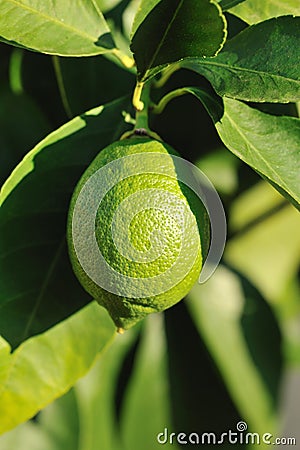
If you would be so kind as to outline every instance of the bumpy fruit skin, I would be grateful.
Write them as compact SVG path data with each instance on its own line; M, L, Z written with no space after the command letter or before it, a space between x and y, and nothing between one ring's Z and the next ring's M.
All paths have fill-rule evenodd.
M165 143L145 137L133 137L113 143L100 152L82 176L73 194L70 206L68 219L67 234L69 253L74 272L84 288L99 304L107 309L118 329L127 329L131 327L150 313L163 311L180 301L189 291L198 278L202 267L203 260L207 254L209 246L210 227L208 217L204 206L195 194L183 184L174 179L158 174L145 174L133 176L116 184L106 195L98 210L95 227L95 232L99 247L107 262L113 269L131 277L145 278L154 276L165 270L175 261L179 246L178 239L178 228L168 220L168 212L142 211L131 224L130 231L132 245L138 250L143 251L149 250L151 233L158 228L166 234L167 243L166 254L150 264L131 262L119 253L110 235L112 218L116 208L126 197L137 191L147 189L157 189L158 194L163 189L176 195L186 203L196 225L197 232L190 236L190 247L197 246L198 251L192 268L181 281L174 280L173 286L168 290L157 295L139 298L123 297L107 291L96 284L89 277L80 265L74 246L72 236L72 220L75 203L82 188L88 179L100 168L113 161L126 156L141 153L155 152L170 155L178 155L175 151ZM172 161L170 156L170 165Z

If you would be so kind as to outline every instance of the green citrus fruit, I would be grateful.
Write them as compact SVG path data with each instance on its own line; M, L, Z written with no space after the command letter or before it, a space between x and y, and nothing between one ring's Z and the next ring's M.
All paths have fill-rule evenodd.
M180 168L174 162L175 151L165 143L146 137L134 137L113 143L101 151L82 176L74 192L70 207L68 223L68 240L70 257L74 271L83 287L103 306L107 309L119 330L129 328L149 313L162 311L180 301L189 291L199 276L209 245L209 221L205 209L195 193L182 182L179 174Z

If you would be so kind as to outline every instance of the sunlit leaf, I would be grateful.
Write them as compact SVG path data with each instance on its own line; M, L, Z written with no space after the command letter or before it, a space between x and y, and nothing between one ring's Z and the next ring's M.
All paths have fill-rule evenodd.
M48 0L39 1L35 0L0 0L0 40L8 43L44 53L66 56L86 56L104 53L112 51L115 46L108 27L96 0L83 2L78 0L67 0L55 2Z
M41 409L58 397L65 393L78 379L86 373L93 363L100 351L104 349L115 334L115 328L106 311L97 304L93 302L76 314L43 334L30 339L19 346L14 352L10 354L10 346L5 340L1 339L0 358L0 433L7 431L35 415Z

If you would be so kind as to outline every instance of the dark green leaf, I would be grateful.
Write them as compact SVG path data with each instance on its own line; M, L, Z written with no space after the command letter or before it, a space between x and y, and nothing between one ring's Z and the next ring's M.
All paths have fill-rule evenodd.
M101 149L119 137L123 130L127 127L123 120L122 113L129 103L127 99L122 99L105 106L100 107L74 119L51 134L35 147L18 166L2 188L0 196L0 282L0 327L1 333L14 347L29 336L43 331L68 316L88 302L90 298L79 285L72 271L68 256L65 239L67 211L72 192L82 173Z
M94 107L99 104L103 104L130 93L134 87L135 77L106 58L101 56L86 58L57 58L61 76L61 80L64 86L64 89L72 115L77 115Z
M104 53L112 51L115 46L107 24L100 10L96 0L86 2L67 0L56 2L49 0L38 1L34 0L1 0L0 5L0 39L8 43L44 53L66 56L86 56Z
M278 16L289 15L300 16L300 4L299 0L269 0L265 1L259 0L248 0L243 3L233 8L230 12L250 24L252 24L269 19L269 18Z
M168 65L187 57L197 57L214 56L222 47L226 38L226 21L217 3L209 0L162 0L158 2L154 0L150 4L143 2L139 15L139 19L135 21L131 47L137 64L139 81L144 81L155 75ZM150 6L154 9L149 10Z
M1 99L0 106L0 144L1 148L0 155L0 186L9 175L14 167L19 163L24 155L48 133L51 129L47 119L39 109L34 100L24 93L20 94L15 94L11 92L7 86L0 90L0 95ZM18 131L16 133L16 126Z
M33 416L41 409L58 397L67 392L74 383L87 372L101 351L105 348L115 335L115 328L106 311L94 301L73 316L44 333L23 343L11 354L9 345L4 339L0 339L1 370L0 375L0 414L1 418L0 427L0 434L9 430Z
M226 43L222 51L214 58L202 58L183 61L180 65L195 71L206 77L211 83L218 94L247 101L262 102L295 102L300 100L300 40L299 36L300 22L300 17L286 16L264 22L250 27L245 30Z
M160 0L141 0L138 9L136 10L136 14L134 15L132 27L131 32L131 37L133 37L139 27L146 18L151 11L162 1Z

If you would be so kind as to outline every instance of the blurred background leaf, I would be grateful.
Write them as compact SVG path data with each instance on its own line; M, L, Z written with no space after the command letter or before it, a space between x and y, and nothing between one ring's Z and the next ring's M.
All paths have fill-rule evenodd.
M231 9L230 12L236 15L248 23L251 24L266 20L272 17L287 15L291 15L300 16L300 5L298 0L268 0L263 2L260 0L247 0Z
M227 244L225 255L225 260L248 277L258 288L272 307L275 313L284 338L283 346L287 363L300 364L300 291L299 278L300 256L300 241L299 230L300 220L299 213L288 203L269 185L265 182L260 182L238 197L231 205L229 227L231 238Z
M204 285L196 285L188 296L187 305L203 338L221 373L225 383L243 418L252 430L258 433L274 432L276 423L276 413L282 358L278 350L280 346L280 333L271 309L255 289L244 279L240 278L228 269L219 266L213 277Z
M136 447L146 450L153 450L162 446L157 442L156 438L159 433L163 433L165 428L171 430L172 423L171 416L170 391L167 366L167 346L162 315L155 314L148 318L143 329L142 339L136 356L133 368L123 401L121 412L121 419L120 423L121 433L125 449L129 450ZM170 449L177 448L176 443L173 445L166 441L164 448Z

